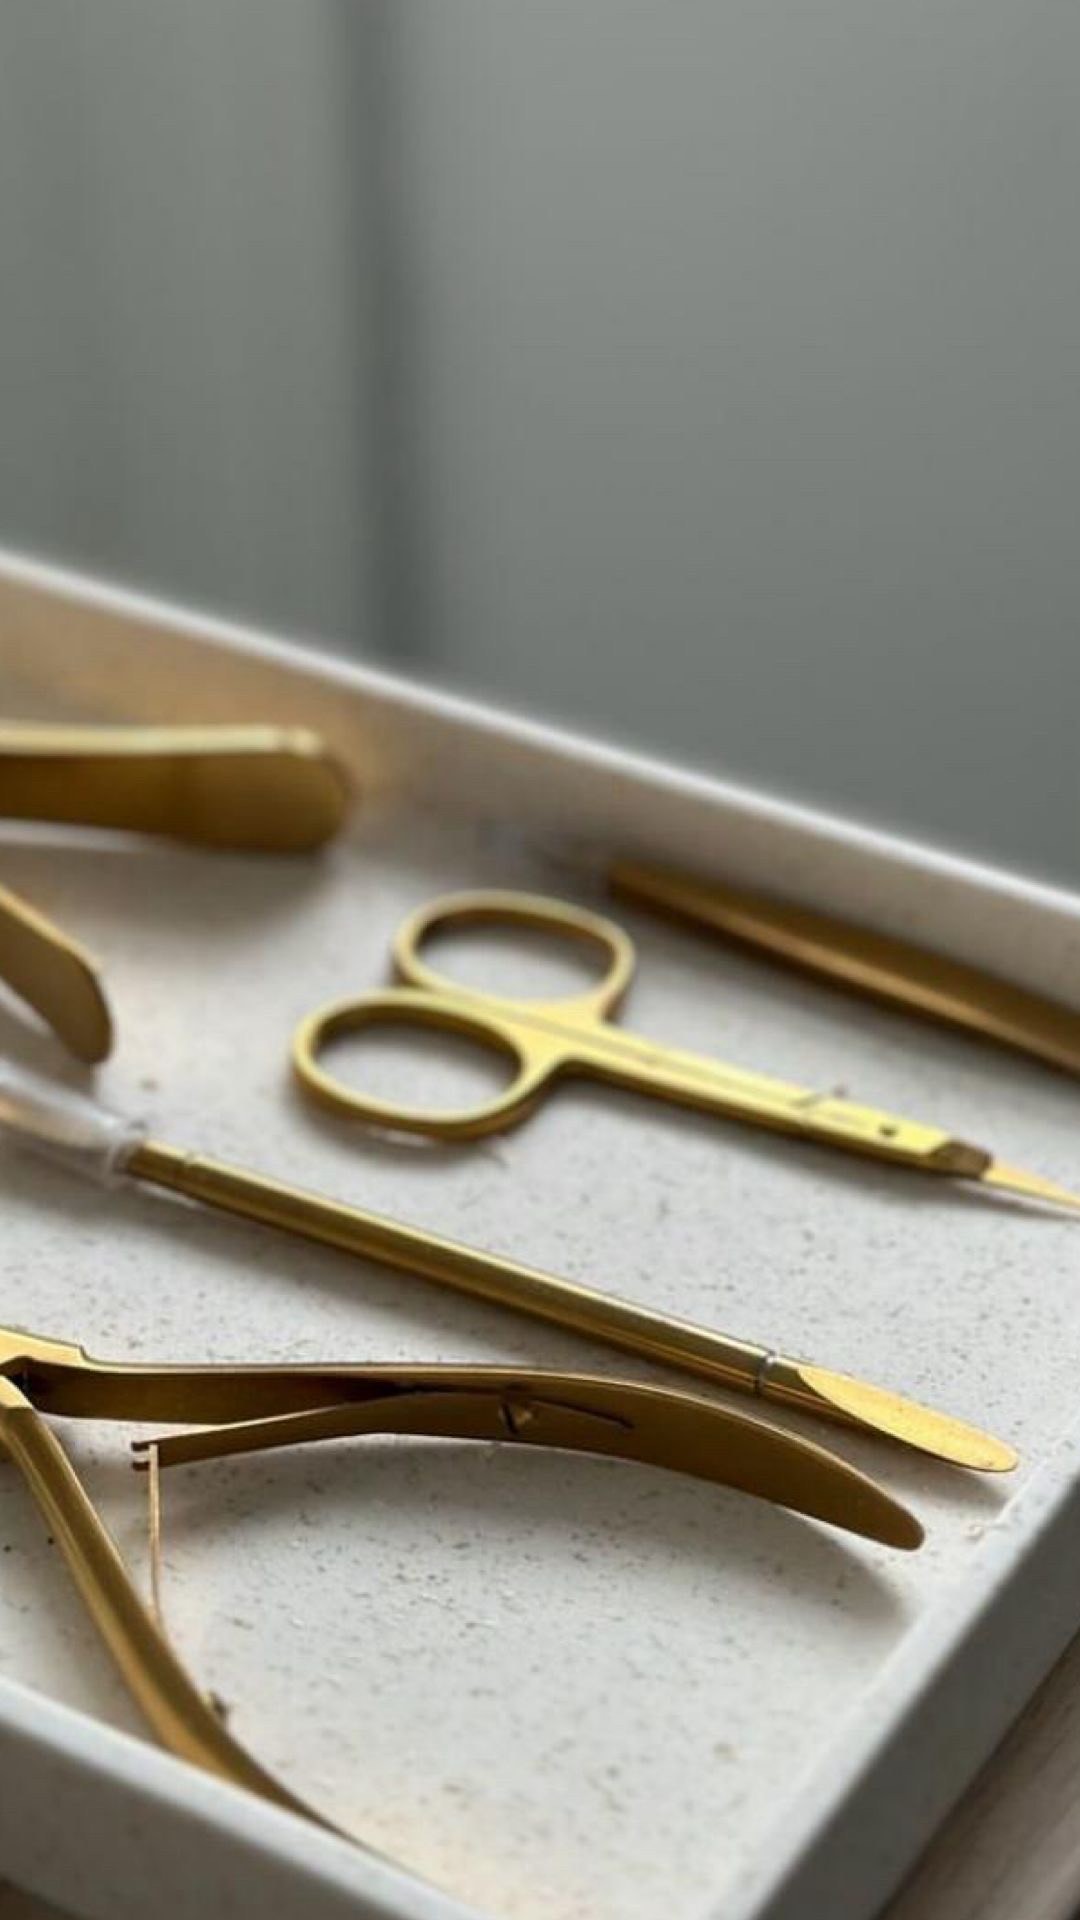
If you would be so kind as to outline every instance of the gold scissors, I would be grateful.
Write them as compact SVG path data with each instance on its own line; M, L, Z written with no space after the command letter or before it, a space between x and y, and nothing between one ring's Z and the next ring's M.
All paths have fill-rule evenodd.
M71 1571L81 1598L132 1696L164 1747L208 1772L326 1825L256 1761L230 1733L212 1702L201 1692L168 1640L159 1601L160 1468L182 1462L347 1436L397 1434L556 1448L663 1467L736 1489L895 1548L913 1550L924 1538L919 1521L876 1482L819 1446L700 1396L611 1377L493 1366L405 1365L154 1366L94 1360L74 1344L0 1326L0 1451L16 1465ZM135 1443L136 1464L149 1470L152 1604L147 1603L46 1417L151 1422L209 1429Z
M442 896L409 916L398 930L392 949L396 972L403 984L327 1005L304 1019L293 1037L293 1065L302 1087L326 1105L383 1126L451 1140L480 1137L525 1119L554 1081L569 1074L595 1078L708 1112L932 1174L971 1180L1080 1211L1080 1197L1046 1179L1003 1164L984 1149L957 1139L939 1128L641 1038L615 1025L614 1017L634 975L635 952L627 933L607 918L565 902L518 892L484 891ZM339 1037L385 1023L429 1026L465 1035L510 1061L515 1072L505 1090L468 1108L436 1112L374 1098L329 1073L320 1056ZM548 1000L510 1000L457 982L431 967L422 955L425 941L449 927L499 925L553 932L602 956L606 968L597 984L580 993Z
M253 851L300 852L318 846L339 828L349 798L345 776L317 736L303 729L265 726L117 727L0 723L0 817L88 825L162 835L206 846ZM12 892L0 886L0 978L40 1014L74 1055L90 1064L103 1060L112 1048L113 1022L96 961L80 944Z

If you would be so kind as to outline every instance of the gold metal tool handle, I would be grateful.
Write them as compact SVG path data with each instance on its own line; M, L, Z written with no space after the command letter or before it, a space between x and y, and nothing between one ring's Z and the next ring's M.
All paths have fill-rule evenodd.
M816 1446L758 1421L747 1420L700 1398L622 1381L563 1375L516 1375L487 1369L413 1369L419 1387L377 1405L323 1408L207 1435L151 1442L152 1458L164 1463L363 1432L398 1432L551 1446L661 1465L750 1493L896 1548L919 1547L924 1534L917 1519L867 1476ZM16 1384L0 1375L0 1447L16 1465L65 1558L85 1606L131 1694L166 1748L211 1774L322 1825L318 1815L288 1792L230 1736L217 1712L198 1690L147 1607L60 1443ZM151 1535L157 1551L156 1508Z
M136 1146L126 1166L131 1176L176 1191L209 1205L390 1266L601 1339L659 1362L676 1364L709 1379L752 1386L763 1350L568 1281L358 1208L201 1156L191 1155L149 1139Z
M125 1564L58 1441L12 1381L0 1377L0 1446L17 1466L67 1562L84 1604L133 1697L162 1743L174 1753L206 1771L312 1820L319 1818L268 1774L233 1740L208 1700L197 1689L138 1593Z
M90 1064L103 1060L112 1048L112 1019L96 964L86 950L45 917L0 886L0 978L51 1026L73 1055Z
M366 1403L349 1402L193 1434L171 1435L151 1443L162 1465L323 1439L389 1433L530 1445L600 1455L664 1468L731 1488L907 1551L920 1545L924 1534L917 1520L875 1482L826 1449L769 1423L728 1409L700 1396L614 1378L535 1371L449 1366L401 1370L401 1393Z
M1005 1472L1017 1463L1014 1451L964 1423L840 1375L804 1367L768 1349L574 1282L208 1158L184 1153L159 1142L144 1139L131 1151L126 1170L134 1177L230 1213L357 1255L568 1329L612 1347L724 1387L794 1405L834 1421L864 1427L970 1468ZM70 1372L67 1367L58 1410L100 1416L111 1401L126 1417L167 1419L168 1414L147 1412L142 1401L118 1398L130 1390L110 1369L107 1393L98 1391L92 1374ZM228 1416L207 1402L208 1387L197 1387L204 1418L216 1421ZM169 1390L158 1374L146 1393L160 1409ZM320 1399L348 1397L327 1377L317 1389ZM196 1417L190 1399L176 1404L173 1417L181 1421ZM243 1388L244 1393L267 1394L265 1385ZM24 1336L14 1335L17 1351L25 1351ZM261 1399L259 1411L272 1409Z
M176 1192L207 1205L392 1267L593 1337L661 1364L671 1364L700 1377L753 1391L765 1350L536 1269L244 1169L147 1139L134 1146L124 1170L134 1178Z
M611 888L618 896L694 922L790 966L892 1005L989 1038L1073 1073L1080 1073L1080 1013L1037 995L986 972L907 942L807 908L782 903L722 882L672 872L637 862L618 862L609 873Z
M631 941L615 923L565 902L517 892L478 891L440 896L404 920L393 944L395 968L404 985L335 1002L312 1013L297 1027L292 1046L293 1071L304 1090L323 1105L376 1125L442 1139L473 1139L497 1131L528 1117L551 1077L577 1064L581 1039L618 1006L633 975L635 956ZM465 1108L432 1109L379 1099L331 1073L323 1057L335 1039L385 1025L429 1027L455 1033L510 1064L511 1080L495 1095ZM540 1001L509 999L472 988L430 965L423 955L424 944L440 932L472 926L521 928L551 934L602 959L601 975L594 985L576 994Z
M178 1424L249 1423L348 1403L369 1406L376 1425L383 1409L405 1397L451 1388L512 1396L525 1382L531 1394L551 1394L554 1375L492 1367L404 1366L398 1364L152 1365L98 1361L70 1343L0 1326L0 1371L21 1384L34 1404L60 1416ZM548 1316L565 1325L575 1307L592 1315L576 1329L736 1390L892 1439L969 1469L1006 1473L1018 1464L1015 1449L967 1423L859 1379L645 1309L448 1242L427 1243L431 1260L426 1277L445 1278L453 1265L476 1270L508 1290L491 1296L524 1311L541 1311L532 1301L548 1302ZM419 1237L415 1230L360 1215L354 1251L361 1251L366 1218L394 1234L403 1265L412 1265L406 1251ZM591 1376L574 1376L576 1396L584 1383L593 1391L610 1385ZM185 1190L194 1198L210 1198L197 1175ZM340 1208L311 1196L324 1222L327 1208L340 1217ZM282 1215L258 1214L268 1224L284 1224ZM616 1418L617 1409L605 1403L603 1417Z
M556 898L506 890L476 890L441 896L412 913L400 926L393 944L394 965L400 980L434 994L448 994L455 1002L476 998L483 1006L500 998L470 987L432 967L422 954L425 944L438 933L470 926L520 928L551 935L601 958L601 977L588 989L537 1003L572 1013L576 1024L602 1018L616 1010L632 981L636 960L633 944L623 929L610 919ZM508 1007L532 1004L508 997L503 1003Z
M350 791L343 770L314 732L258 726L154 727L74 727L0 723L0 815L136 830L223 848L285 852L313 849L331 837L343 822Z
M529 1031L502 1014L500 1002L487 1011L478 998L455 999L451 994L409 987L393 987L327 1005L304 1018L294 1032L291 1054L294 1075L306 1094L325 1107L377 1126L442 1139L471 1139L498 1131L528 1116L564 1051L535 1043ZM370 1030L395 1026L427 1028L451 1032L511 1065L509 1084L489 1099L467 1108L430 1109L382 1099L338 1077L326 1066L325 1055L336 1039Z

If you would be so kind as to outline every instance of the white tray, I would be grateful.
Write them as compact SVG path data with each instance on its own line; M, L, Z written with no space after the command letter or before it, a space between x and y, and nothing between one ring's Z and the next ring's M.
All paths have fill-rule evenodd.
M386 1142L305 1109L289 1085L285 1047L296 1018L319 1001L385 978L389 938L403 912L436 892L481 882L594 898L607 856L636 852L729 874L904 933L1076 1001L1079 904L1017 880L11 558L0 565L0 678L5 712L171 720L282 719L322 728L363 783L352 834L316 862L249 859L7 826L0 874L104 957L121 1041L98 1086L114 1106L146 1112L160 1137L230 1157L912 1392L1015 1439L1026 1465L1010 1484L988 1484L835 1431L836 1445L912 1501L929 1529L918 1556L876 1549L731 1493L612 1463L407 1443L361 1443L180 1471L166 1480L167 1610L180 1645L260 1756L421 1880L209 1780L147 1745L14 1475L0 1487L0 1859L7 1874L87 1915L386 1915L705 1920L867 1920L1074 1629L1080 1559L1074 1395L1076 1224L611 1092L567 1085L526 1126L494 1142L454 1149ZM620 1358L504 1312L148 1194L86 1191L58 1171L3 1157L0 1316L113 1356L161 1359L496 1358L628 1370ZM637 1030L940 1121L1019 1163L1074 1182L1076 1090L1063 1076L821 989L619 908L639 942L642 968L625 1017ZM126 1552L142 1563L142 1494L116 1429L71 1427L68 1436ZM2 1007L3 1050L74 1078L44 1034Z

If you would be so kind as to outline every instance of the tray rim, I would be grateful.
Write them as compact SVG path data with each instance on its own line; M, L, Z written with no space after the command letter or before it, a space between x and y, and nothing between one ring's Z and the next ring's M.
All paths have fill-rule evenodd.
M1080 1426L1079 1419L1009 1504L1030 1534L1020 1559L1009 1530L990 1529L971 1559L971 1571L904 1637L846 1728L840 1725L824 1766L798 1791L767 1860L745 1877L722 1920L798 1920L808 1911L828 1911L832 1920L865 1920L887 1897L1075 1631L1074 1595L1080 1570ZM1080 897L1050 885L834 815L502 711L498 708L35 559L0 551L0 614L8 597L55 622L61 607L102 624L97 643L122 647L150 628L165 647L287 676L290 687L347 688L407 732L436 788L480 751L485 791L492 797L491 758L548 763L588 793L615 777L621 798L636 790L647 814L662 795L671 807L649 839L660 852L686 817L734 815L791 846L831 847L844 862L886 864L903 894L933 886L944 904L976 894L1006 928L1021 923L1029 956L1031 916L1065 943L1080 927ZM463 1920L476 1912L401 1870L199 1773L167 1754L0 1676L0 1753L21 1791L0 1813L6 1871L31 1888L88 1914L124 1912L123 1884L87 1889L77 1850L65 1863L55 1857L56 1812L69 1806L99 1827L111 1818L136 1904L145 1897L147 1822L151 1822L174 1876L180 1847L192 1894L222 1874L252 1893L257 1880L266 1914L365 1912L398 1920ZM961 958L986 959L987 935L942 943ZM494 798L517 791L512 773L494 781ZM39 1781L45 1828L34 1814L34 1781ZM824 904L850 906L843 883ZM1028 970L1028 985L1045 984L1037 961ZM1008 1639L1009 1673L1000 1674L1003 1636ZM993 1661L996 1688L978 1684ZM201 1835L199 1860L189 1845L193 1827ZM578 841L572 857L589 859L588 843ZM533 795L531 823L546 816ZM908 1777L917 1750L921 1777Z
M82 613L100 616L111 634L127 626L148 626L183 646L279 669L297 681L317 680L363 691L372 706L416 727L418 742L425 744L432 728L449 737L541 755L598 776L616 775L623 786L634 784L774 827L801 840L829 843L925 881L930 876L1080 927L1080 892L896 830L855 820L840 812L691 767L685 768L636 748L601 739L550 720L537 720L509 707L342 656L323 639L295 640L282 634L0 547L0 596L23 590L32 599L77 606ZM0 671L4 663L5 636L0 632ZM1080 985L1072 997L1080 1009ZM962 957L949 941L947 951Z

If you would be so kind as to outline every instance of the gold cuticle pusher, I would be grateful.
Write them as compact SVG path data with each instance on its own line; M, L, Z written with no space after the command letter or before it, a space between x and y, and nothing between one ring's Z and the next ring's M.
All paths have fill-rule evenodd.
M394 1220L150 1138L140 1124L111 1113L94 1102L4 1066L0 1070L0 1131L106 1185L123 1178L168 1190L213 1208L412 1273L425 1279L547 1321L655 1363L667 1365L707 1381L900 1442L955 1465L988 1472L1008 1472L1018 1461L1011 1446L961 1421L844 1374L807 1363Z
M317 848L339 829L349 801L349 788L343 771L316 735L304 729L263 726L113 727L0 723L0 818L70 823L163 836L217 849L297 854ZM113 1041L112 1019L96 962L85 948L8 890L0 888L0 978L41 1015L75 1056L92 1064L108 1056Z

